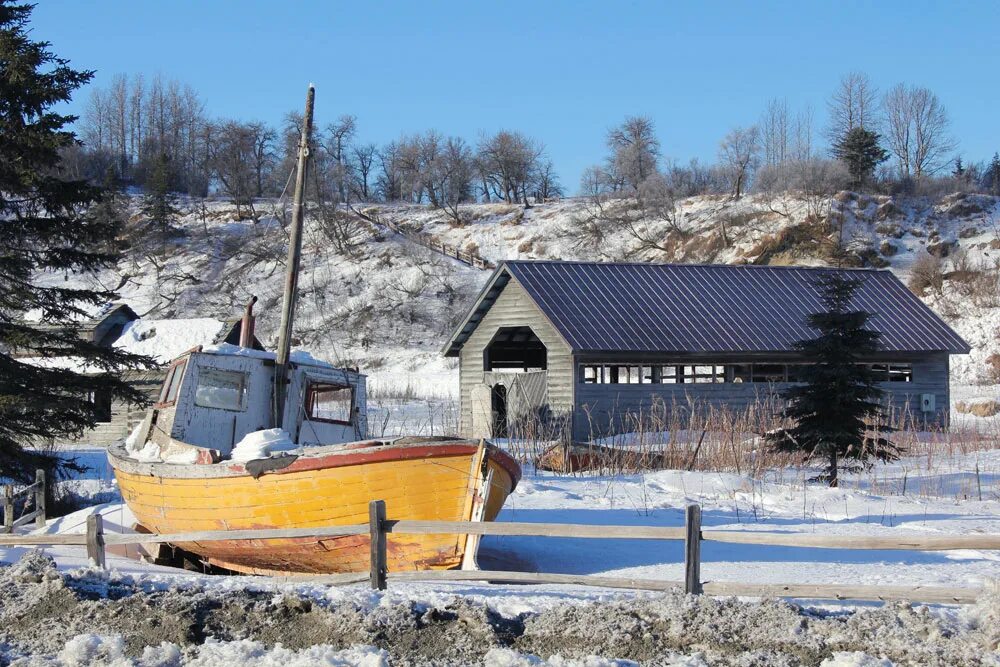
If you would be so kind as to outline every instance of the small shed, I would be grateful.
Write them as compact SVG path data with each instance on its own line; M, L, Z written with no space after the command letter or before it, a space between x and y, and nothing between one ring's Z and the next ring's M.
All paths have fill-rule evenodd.
M741 265L689 265L539 261L509 261L501 263L444 347L443 355L460 358L461 432L470 437L504 437L518 424L535 429L541 423L579 441L631 430L636 417L657 404L682 410L717 408L740 410L774 399L806 363L793 344L816 334L803 323L808 314L823 310L816 279L835 269ZM883 376L890 409L924 423L947 425L949 413L949 354L968 354L970 346L887 270L846 269L862 282L854 305L873 314L871 326L882 333L880 353L865 361Z

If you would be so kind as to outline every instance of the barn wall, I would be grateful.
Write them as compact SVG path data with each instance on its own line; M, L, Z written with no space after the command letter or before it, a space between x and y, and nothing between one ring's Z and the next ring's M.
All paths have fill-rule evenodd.
M472 411L474 387L484 385L484 352L495 334L501 327L528 326L547 348L547 405L554 415L571 414L574 398L573 368L571 351L558 333L518 283L512 279L504 288L462 348L460 354L460 388L461 410L460 431L463 436L472 437Z
M742 411L756 404L764 409L780 400L779 395L788 383L650 384L583 384L581 380L583 361L578 361L574 366L576 405L573 434L580 441L635 429L636 415L648 414L652 406L658 406L657 412L661 413L666 405L684 408L694 405L701 409L712 407ZM879 386L888 393L889 408L897 415L904 413L921 424L947 425L950 412L949 377L949 357L945 352L907 360L913 367L913 381L909 383L883 383ZM921 412L922 394L934 394L935 411L927 413ZM596 359L589 359L586 363L596 363Z

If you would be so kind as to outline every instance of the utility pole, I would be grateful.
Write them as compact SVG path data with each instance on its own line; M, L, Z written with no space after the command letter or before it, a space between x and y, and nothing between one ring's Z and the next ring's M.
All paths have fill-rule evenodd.
M274 374L273 426L279 428L283 426L282 419L286 402L291 336L297 297L297 288L301 253L304 212L304 191L308 172L315 92L314 86L310 84L308 91L299 146L286 270L280 331Z

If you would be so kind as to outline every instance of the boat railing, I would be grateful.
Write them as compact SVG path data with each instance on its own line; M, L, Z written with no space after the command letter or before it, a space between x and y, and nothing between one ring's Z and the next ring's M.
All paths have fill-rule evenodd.
M395 520L386 517L384 500L370 502L368 524L302 528L202 531L171 534L126 534L104 533L102 517L98 514L88 517L86 534L0 536L0 545L86 545L88 555L97 567L105 567L105 546L240 540L273 540L370 534L370 571L332 575L298 575L281 579L340 584L368 582L373 589L385 590L389 582L432 581L486 581L492 583L557 584L654 591L682 591L689 594L847 600L886 601L902 600L943 604L972 604L988 589L994 594L1000 591L1000 580L989 580L984 588L928 586L862 586L845 584L765 583L703 581L701 574L701 544L705 541L783 547L862 550L946 551L971 549L1000 550L1000 534L864 536L808 534L771 531L702 530L700 505L687 505L684 527L569 524L562 523ZM684 541L684 581L533 572L486 570L387 571L387 536L391 534L447 534Z

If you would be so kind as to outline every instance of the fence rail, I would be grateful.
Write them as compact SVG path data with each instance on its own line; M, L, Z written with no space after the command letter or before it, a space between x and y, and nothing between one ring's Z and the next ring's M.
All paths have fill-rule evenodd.
M0 545L86 545L89 557L100 567L104 567L106 546L137 544L199 542L230 540L268 540L369 534L371 547L369 572L321 576L309 575L282 577L289 580L308 578L313 581L343 584L367 581L372 588L384 590L390 582L421 581L480 581L527 584L565 584L656 591L679 589L691 594L881 601L904 600L933 603L974 603L983 589L962 587L908 586L863 586L832 584L764 584L701 580L701 545L704 541L827 549L908 550L954 550L975 549L1000 550L1000 534L884 537L842 536L753 531L702 530L700 505L687 506L684 527L608 526L554 523L387 520L384 501L371 501L368 524L311 528L204 531L169 534L105 534L101 515L88 516L87 534L0 536ZM388 572L387 564L387 534L449 534L657 540L684 541L685 581L530 572L466 570Z
M376 225L382 226L416 244L475 268L486 270L495 268L494 264L476 253L465 251L456 246L440 242L432 235L407 229L393 222L368 212L351 209L358 215L364 219Z
M12 533L15 528L26 524L34 520L37 527L44 527L46 522L46 479L44 470L37 469L35 482L17 491L14 490L14 485L4 485L3 490L3 522L2 533ZM15 498L22 496L33 495L34 505L34 510L15 519Z

